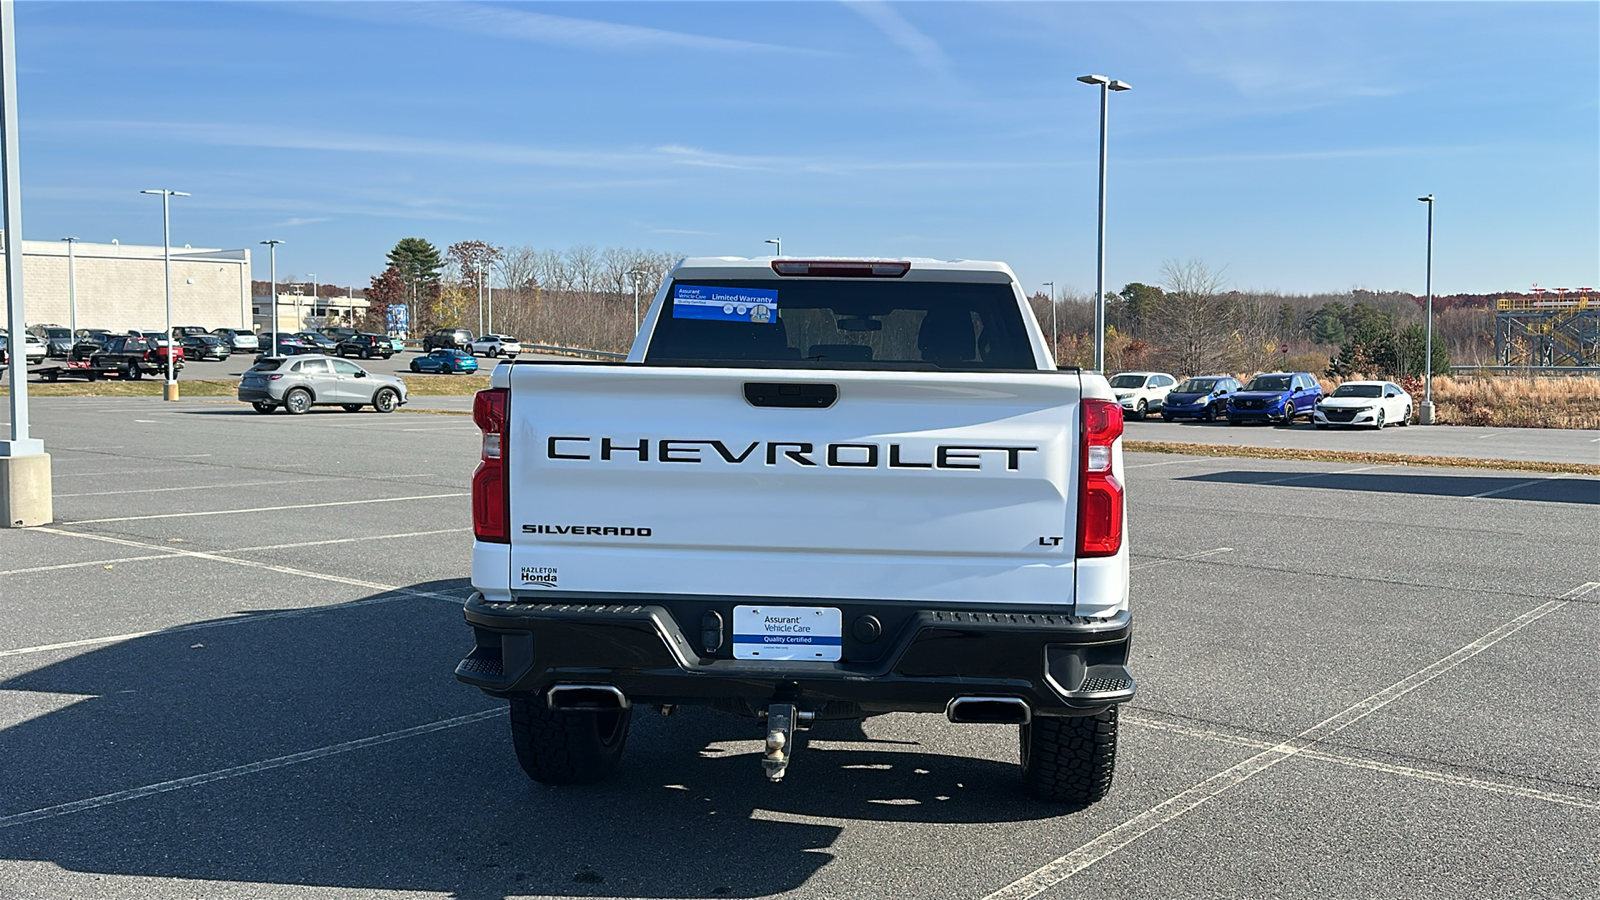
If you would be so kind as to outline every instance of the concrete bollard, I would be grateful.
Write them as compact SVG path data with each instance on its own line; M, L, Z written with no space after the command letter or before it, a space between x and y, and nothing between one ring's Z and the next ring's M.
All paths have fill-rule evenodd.
M53 503L51 473L51 460L48 453L18 456L0 456L0 523L7 527L27 527L48 524L53 520Z

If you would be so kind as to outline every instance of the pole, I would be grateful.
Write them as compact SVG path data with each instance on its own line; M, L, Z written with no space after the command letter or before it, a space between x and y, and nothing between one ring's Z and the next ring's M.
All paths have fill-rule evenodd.
M277 351L278 319L278 308L275 257L276 246L283 241L273 239L259 242L269 247L269 276L271 283L269 291L269 338L272 344L266 349L269 355L275 355Z
M640 307L639 284L638 272L632 272L633 289L634 311L635 313L636 335L640 327Z
M29 437L28 402L21 227L21 208L14 28L14 5L12 0L3 0L0 4L0 184L3 188L3 218L6 302L8 331L10 439L0 443L0 458L43 455L43 441ZM10 526L14 518L13 511L7 511L5 525ZM24 524L43 524L31 521Z
M72 333L74 344L76 341L76 314L75 291L75 255L74 250L75 244L78 240L75 236L61 239L68 243L69 281L69 329Z
M487 299L487 323L489 331L493 332L492 316L493 312L492 287L492 280L486 280L485 287Z
M1419 415L1419 424L1430 425L1434 422L1435 407L1432 398L1432 345L1434 321L1431 282L1431 269L1434 197L1430 194L1420 199L1427 203L1428 213L1426 263L1426 320L1425 337L1425 397Z
M1050 289L1049 294L1051 303L1052 321L1052 342L1051 351L1052 359L1054 359L1059 345L1056 305L1054 293L1054 281L1042 283Z
M165 304L167 345L166 360L166 385L163 398L170 401L177 400L174 363L175 351L172 330L171 300L170 245L170 220L169 209L171 192L163 189L164 272Z
M481 337L484 333L484 309L483 286L483 274L481 265L478 272L477 285L478 295L477 299L478 311L478 335Z
M1098 372L1104 371L1106 313L1105 306L1105 280L1106 178L1108 145L1107 138L1109 84L1101 83L1099 174L1098 193L1097 266L1095 308L1094 370Z
M315 273L308 273L308 277L311 283L311 302L312 310L311 315L315 316L317 297ZM301 330L306 330L306 326L303 319L299 324Z

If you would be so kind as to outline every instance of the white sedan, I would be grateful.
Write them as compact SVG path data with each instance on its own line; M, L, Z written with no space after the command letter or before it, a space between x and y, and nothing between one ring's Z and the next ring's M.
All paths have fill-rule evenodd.
M1411 396L1396 383L1384 381L1349 381L1342 384L1315 407L1313 418L1316 427L1323 430L1331 425L1370 426L1380 429L1389 424L1409 425L1414 406Z

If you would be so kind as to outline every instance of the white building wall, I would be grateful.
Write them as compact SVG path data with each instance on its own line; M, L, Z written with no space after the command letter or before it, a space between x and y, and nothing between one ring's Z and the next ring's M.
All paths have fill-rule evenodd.
M98 327L120 332L130 329L159 330L166 324L162 247L91 243L79 241L74 245L77 328ZM175 248L172 255L172 324L207 327L249 327L252 323L250 304L250 250L218 250ZM23 241L24 309L29 324L69 325L69 264L66 242ZM4 273L4 260L0 258L0 273Z

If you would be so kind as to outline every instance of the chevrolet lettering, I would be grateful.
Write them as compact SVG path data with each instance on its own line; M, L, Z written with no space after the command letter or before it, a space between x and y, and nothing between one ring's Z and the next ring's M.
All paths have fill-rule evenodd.
M1040 801L1087 805L1112 788L1119 706L1135 696L1120 404L1102 374L1057 366L1020 283L1003 263L890 259L719 258L683 259L662 280L625 360L524 359L499 364L473 403L483 447L472 480L472 593L463 610L475 644L456 669L457 679L509 704L512 749L526 775L548 785L599 781L621 766L635 713L693 705L746 719L767 779L837 777L835 764L807 771L806 744L795 736L820 718L858 720L889 713L933 713L970 728L1010 728L1018 742L1022 783ZM661 732L653 727L632 735L635 747Z

